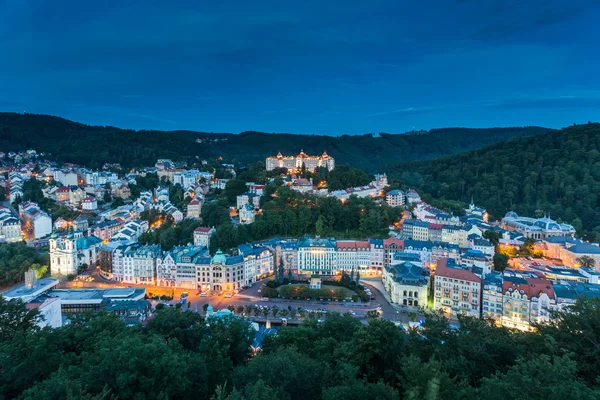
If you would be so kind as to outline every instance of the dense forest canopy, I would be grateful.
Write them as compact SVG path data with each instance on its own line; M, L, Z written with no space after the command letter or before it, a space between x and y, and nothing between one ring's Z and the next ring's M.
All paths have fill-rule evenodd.
M100 167L105 163L118 163L127 168L153 165L159 157L193 161L198 158L212 158L222 156L225 161L238 162L243 166L263 159L280 151L285 154L297 154L302 148L307 154L319 155L326 151L335 158L337 164L348 164L353 167L375 172L388 165L402 161L432 158L478 148L515 137L535 135L550 131L541 127L474 129L458 128L435 129L423 134L380 134L377 138L370 134L359 136L344 135L337 137L317 135L271 134L256 132L244 132L240 134L221 134L184 131L143 131L125 130L113 127L90 126L51 116L28 114L0 113L0 150L5 151L20 151L33 148L40 152L50 152L57 161L76 163L94 168ZM201 139L201 144L195 141Z
M371 313L367 325L348 314L329 313L322 323L309 316L300 327L285 327L263 341L263 351L254 356L249 348L255 335L247 320L234 317L204 320L198 313L172 308L161 309L145 326L128 327L115 316L101 313L95 315L79 314L71 318L71 323L60 328L40 330L33 326L37 312L16 301L7 302L0 297L0 383L0 399L112 399L317 400L474 399L583 400L600 398L597 379L600 366L600 352L597 345L600 339L600 299L580 301L570 313L555 314L552 324L539 326L537 332L520 332L488 325L484 320L460 317L461 330L451 328L446 319L436 315L428 317L421 330L405 331Z
M432 160L399 164L388 169L388 178L393 182L403 186L416 188L438 200L459 200L466 203L473 197L476 203L485 207L498 220L508 211L513 210L520 214L530 216L541 216L545 214L572 224L582 233L588 234L590 238L600 239L600 123L574 126L532 137L514 139L469 152Z

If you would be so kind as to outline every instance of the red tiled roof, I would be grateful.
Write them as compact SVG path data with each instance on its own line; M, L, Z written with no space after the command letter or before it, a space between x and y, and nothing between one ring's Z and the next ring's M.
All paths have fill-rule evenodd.
M548 297L553 298L554 296L553 286L552 286L551 282L546 279L528 278L527 283L529 286L529 293L531 297L538 297L542 293L547 293Z
M337 241L336 244L337 249L342 249L346 250L351 249L370 249L370 243L367 241Z
M199 227L195 229L194 232L199 232L206 233L211 232L209 231L213 228L207 227Z
M437 261L437 265L435 273L436 276L445 277L481 283L481 279L476 275L470 271L459 268L448 267L447 264L448 258L442 258Z
M388 246L392 244L395 244L403 248L404 246L404 241L393 237L391 238L386 239L383 241L384 245L384 246Z

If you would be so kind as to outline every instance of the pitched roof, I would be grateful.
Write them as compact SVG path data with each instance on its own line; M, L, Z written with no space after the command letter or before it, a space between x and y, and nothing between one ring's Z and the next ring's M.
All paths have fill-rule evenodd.
M448 258L442 258L437 261L437 265L435 273L436 276L441 276L456 279L464 280L481 283L481 279L470 270L456 267L448 267Z

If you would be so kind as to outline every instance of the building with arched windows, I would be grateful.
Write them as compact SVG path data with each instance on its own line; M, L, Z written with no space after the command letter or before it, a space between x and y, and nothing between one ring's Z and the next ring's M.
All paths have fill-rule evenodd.
M320 156L309 156L303 150L296 156L283 156L280 152L276 156L266 157L266 170L269 171L278 168L286 168L290 172L302 170L303 166L308 171L314 172L317 168L322 167L326 168L331 171L335 168L335 160L325 152Z
M559 223L545 216L539 219L519 216L516 212L509 211L502 220L501 227L509 231L516 231L529 238L538 239L542 239L555 236L573 236L575 233L575 228L569 224Z
M427 299L429 291L430 277L430 271L420 266L418 262L403 260L399 262L385 267L382 277L383 284L393 303L410 307L427 307Z
M60 236L55 232L50 236L49 242L50 268L52 275L63 275L76 274L79 266L86 264L89 266L95 265L97 261L97 249L101 244L101 240L94 236L84 237L81 231L70 231L65 234Z

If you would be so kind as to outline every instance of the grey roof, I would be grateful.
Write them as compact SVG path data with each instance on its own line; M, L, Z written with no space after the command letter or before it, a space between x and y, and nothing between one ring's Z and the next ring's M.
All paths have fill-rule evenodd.
M569 282L569 283L554 284L553 287L557 299L567 299L574 300L579 297L592 298L600 298L600 286L594 284Z
M393 275L393 280L401 284L419 286L427 285L430 277L429 271L425 268L419 266L410 261L405 261L403 262L386 267L387 272Z
M314 238L306 237L300 240L298 244L298 247L315 247L332 248L336 248L336 245L335 240L331 240L323 238L318 238L320 239Z
M600 254L600 247L598 246L583 242L578 244L577 244L568 248L568 250L574 253L579 254Z

